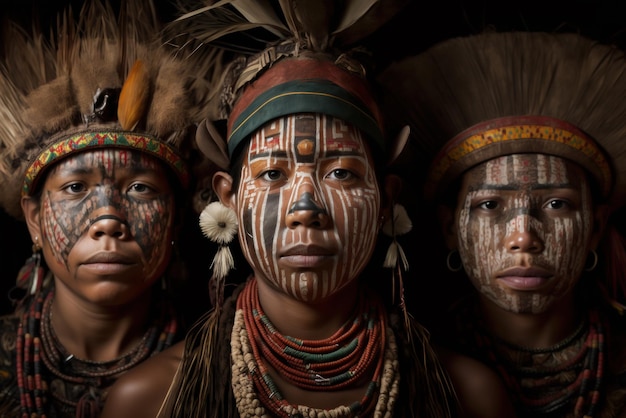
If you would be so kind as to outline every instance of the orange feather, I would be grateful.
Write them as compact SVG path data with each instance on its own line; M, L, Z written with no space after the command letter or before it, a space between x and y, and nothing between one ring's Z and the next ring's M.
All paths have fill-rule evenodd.
M131 69L120 93L118 108L118 119L120 124L124 130L133 131L145 113L147 107L149 96L149 80L148 73L142 60L137 60Z

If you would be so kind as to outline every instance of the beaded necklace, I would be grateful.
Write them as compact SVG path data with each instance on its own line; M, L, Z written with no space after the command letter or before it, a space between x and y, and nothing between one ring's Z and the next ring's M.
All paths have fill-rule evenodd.
M108 388L121 373L133 367L151 355L172 345L177 331L177 322L171 310L167 315L149 328L138 345L130 352L114 360L101 362L77 359L66 351L58 340L50 323L51 308L55 290L51 289L46 293L39 293L24 313L18 327L16 350L16 364L18 385L22 414L31 418L45 418L49 412L48 407L50 397L54 399L61 410L70 413L75 410L76 418L94 418L99 415L103 402L102 398Z
M595 415L601 398L600 393L603 386L604 362L606 354L604 325L597 310L590 310L588 319L570 336L555 346L543 349L536 349L519 346L494 337L480 324L474 329L474 340L482 355L497 368L509 390L524 414L534 417L550 414L573 405L573 416L591 418Z
M386 315L382 306L375 297L361 295L354 317L329 338L321 340L302 340L280 335L260 308L256 280L251 280L245 287L239 297L231 341L233 388L241 416L267 416L261 405L281 417L307 416L314 417L342 417L365 416L375 409L384 416L391 416L399 385L397 346L391 329L387 326ZM329 410L325 410L293 405L283 398L268 372L268 366L272 368L293 385L307 390L318 391L340 390L361 382L371 376L365 395L359 402Z

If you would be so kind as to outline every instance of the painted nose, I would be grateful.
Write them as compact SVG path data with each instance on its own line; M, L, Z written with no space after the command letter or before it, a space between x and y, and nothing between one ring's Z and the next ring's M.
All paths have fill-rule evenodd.
M103 214L91 219L90 218L89 235L96 239L104 237L113 237L121 240L126 239L130 236L130 231L128 222L116 215L112 214Z
M323 228L328 224L329 218L326 210L319 204L315 201L313 195L309 192L304 192L292 205L289 210L286 219L288 227L294 228L300 225L316 228Z
M525 214L516 216L511 222L512 223L510 231L506 238L506 247L509 252L521 252L538 253L543 251L545 245L531 226L532 216Z

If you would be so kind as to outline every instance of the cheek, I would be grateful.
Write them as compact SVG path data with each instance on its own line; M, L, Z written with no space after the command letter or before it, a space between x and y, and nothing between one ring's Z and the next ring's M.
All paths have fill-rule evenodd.
M546 234L545 243L547 251L546 256L547 261L553 264L562 277L577 277L584 265L590 232L590 227L586 225L581 216L574 219L561 219L552 221L550 227L550 233Z
M56 202L52 200L45 194L42 200L42 215L43 232L49 243L53 255L58 262L65 264L70 252L78 240L85 232L89 226L88 214L93 210L93 206L90 201L78 204L71 204L65 201Z
M148 202L127 201L125 205L125 211L128 215L127 219L131 230L132 235L137 243L141 248L145 258L149 262L158 259L162 254L166 253L170 245L171 233L173 228L174 212L174 204L172 196L167 196Z

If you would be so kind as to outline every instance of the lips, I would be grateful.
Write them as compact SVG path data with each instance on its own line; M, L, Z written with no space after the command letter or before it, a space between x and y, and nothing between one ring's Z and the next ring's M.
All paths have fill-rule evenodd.
M335 256L335 252L331 249L314 245L295 245L297 246L290 247L282 251L280 257L280 262L293 267L302 268L307 268L314 267L326 262Z
M100 252L90 257L81 264L99 264L103 263L108 264L133 264L134 262L131 258L117 253L111 252Z
M537 290L545 286L546 284L552 276L550 272L544 269L535 267L524 268L520 267L515 267L503 271L497 274L496 278L507 286L513 289L526 291Z

